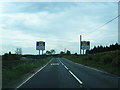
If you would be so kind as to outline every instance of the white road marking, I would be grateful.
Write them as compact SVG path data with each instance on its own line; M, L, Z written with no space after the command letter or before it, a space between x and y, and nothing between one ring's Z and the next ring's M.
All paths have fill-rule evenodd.
M49 63L53 60L51 59L47 64L42 67L36 72L33 74L22 83L18 86L17 86L15 90L17 90L19 88L29 80L36 74L48 65L48 63Z
M60 62L67 70L79 83L79 84L83 84L83 82L76 76L75 75L72 71L70 71L66 65L62 63L60 59L59 60Z
M59 60L62 65L64 65L60 60Z
M100 70L87 66L77 63L74 64L76 64L87 68L97 71L98 72L107 73L109 73L101 70Z
M76 80L81 84L82 84L82 81L78 80L80 79L78 78L73 74L75 73L72 73L69 69L69 71Z
M94 70L100 72L105 73L109 73L101 70L100 70L87 66L77 63L73 62L69 60L71 62L84 67ZM63 59L65 59L64 57ZM66 58L66 60L67 60L67 59Z
M68 69L64 64L64 66L68 71Z
M59 63L52 63L49 65L59 65Z

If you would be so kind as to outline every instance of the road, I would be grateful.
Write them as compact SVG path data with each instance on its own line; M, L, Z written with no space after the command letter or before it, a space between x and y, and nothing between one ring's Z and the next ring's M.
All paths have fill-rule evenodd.
M102 71L85 66L73 62L64 58L52 58L48 63L37 72L30 77L16 88L23 88L118 88L119 80L120 78L118 76L107 73Z

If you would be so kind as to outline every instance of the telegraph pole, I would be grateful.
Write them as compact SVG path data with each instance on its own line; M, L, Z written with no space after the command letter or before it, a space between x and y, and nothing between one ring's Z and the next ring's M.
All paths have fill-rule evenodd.
M66 47L64 50L64 53L66 53Z
M81 44L82 36L80 34L80 56L81 54Z

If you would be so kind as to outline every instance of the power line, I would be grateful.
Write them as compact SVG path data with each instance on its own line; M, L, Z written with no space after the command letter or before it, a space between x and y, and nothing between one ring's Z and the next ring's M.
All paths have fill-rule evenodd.
M120 16L119 14L118 16L117 16L114 18L110 20L104 24L100 26L96 29L94 30L97 30L101 28L114 20Z
M103 27L114 20L118 18L120 15L119 15L115 17L104 24L95 29L94 32ZM91 33L90 31L89 33Z

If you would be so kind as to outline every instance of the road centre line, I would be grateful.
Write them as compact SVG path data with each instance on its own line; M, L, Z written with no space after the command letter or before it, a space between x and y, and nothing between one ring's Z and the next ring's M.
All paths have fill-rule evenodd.
M91 67L83 65L79 63L74 62L75 64L88 68L92 70L96 70L95 71L104 73L109 74L108 72L104 71ZM71 62L73 61L68 60ZM63 59L65 59L64 57Z
M17 86L15 90L17 90L19 88L29 80L35 75L48 65L53 59L52 58L49 62L42 67L36 72L29 77L23 82L18 86Z
M64 67L68 70L68 68L59 60Z
M73 73L69 70L68 70L77 81L81 84L84 83L78 79L74 74L75 73Z
M108 74L108 72L104 71L91 67L83 65L79 63L74 62L69 60L69 61L81 66L88 68L92 70L96 70L95 71L104 73ZM64 58L62 59L66 59L66 60L68 59Z
M76 77L75 75L71 70L70 72L69 67L68 69L66 65L65 67L65 63L64 65L60 59L59 60L60 62L68 71L79 83L79 84L83 84L83 83L78 77L77 79L77 75Z
M96 70L95 71L104 73L108 74L108 72L96 69L96 68L91 67L83 65L79 63L74 62L75 64L88 68L92 70ZM73 61L68 60L71 62ZM65 59L64 57L63 59Z
M68 69L64 64L64 66L68 71Z

